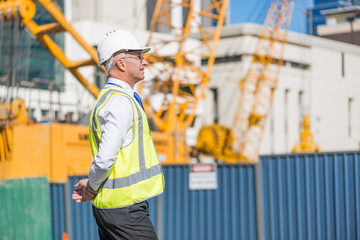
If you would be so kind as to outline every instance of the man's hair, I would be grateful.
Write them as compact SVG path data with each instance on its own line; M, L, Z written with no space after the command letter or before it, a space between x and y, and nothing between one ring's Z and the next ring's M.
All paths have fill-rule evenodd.
M105 70L106 68L106 70L108 74L111 68L112 68L113 56L111 56L110 59L107 60L104 64Z

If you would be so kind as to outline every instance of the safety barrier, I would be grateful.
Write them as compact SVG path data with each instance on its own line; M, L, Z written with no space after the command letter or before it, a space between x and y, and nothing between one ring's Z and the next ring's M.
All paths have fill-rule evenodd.
M261 161L263 220L264 239L360 239L360 152L338 152L336 153L325 153L294 155L262 156Z
M164 194L160 197L150 199L150 217L158 233L160 239L166 240L181 239L227 240L234 239L360 239L360 152L326 153L268 156L262 156L259 165L217 165L217 190L189 190L189 166L185 165L163 166L166 184ZM24 224L37 224L45 216L42 211L51 205L52 221L52 232L54 240L61 240L65 231L71 240L82 239L98 239L96 225L92 215L90 203L77 204L70 199L74 184L83 177L77 176L69 178L67 183L50 183L51 204L43 200L39 209L39 203L32 203L40 215L31 222L27 221L28 217L24 215ZM3 198L4 194L9 194L9 190L0 185L1 203L1 219L7 214L3 209L14 209L23 205L28 206L31 202L24 201L19 199L13 202L13 198ZM9 229L15 229L10 224L1 220L0 230L1 235L9 233ZM34 193L16 185L20 189L24 190L25 198ZM23 229L17 228L19 237L27 231L25 226ZM42 194L46 193L46 189L41 189ZM44 234L52 234L47 229ZM34 192L36 188L31 187Z
M27 178L15 179L1 180L0 185L0 239L29 239L46 240L51 239L52 232L51 221L49 187L47 178L42 177L40 178Z

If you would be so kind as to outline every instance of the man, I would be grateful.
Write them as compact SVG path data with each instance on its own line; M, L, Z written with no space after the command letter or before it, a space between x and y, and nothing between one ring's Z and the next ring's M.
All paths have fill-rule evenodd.
M100 239L157 239L156 233L149 217L147 199L162 194L164 187L164 180L160 164L155 150L146 116L139 97L133 90L135 84L144 79L144 68L149 64L141 55L151 49L147 47L142 47L134 35L126 31L116 30L108 33L103 37L98 46L98 52L99 64L105 66L108 74L108 81L100 93L90 119L90 142L93 158L93 162L87 179L83 179L76 184L72 198L78 202L92 200L93 212L98 228Z

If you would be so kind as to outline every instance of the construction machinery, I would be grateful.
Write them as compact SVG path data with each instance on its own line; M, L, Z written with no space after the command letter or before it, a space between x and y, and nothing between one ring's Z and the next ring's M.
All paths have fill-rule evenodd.
M214 61L216 45L219 38L225 15L228 1L213 0L203 11L199 7L199 1L194 0L172 1L158 1L156 5L153 18L149 43L155 51L148 58L161 74L148 81L152 84L156 83L155 89L164 96L160 109L154 109L149 98L145 106L147 112L154 121L158 130L152 132L156 148L162 163L188 163L185 135L186 128L191 125L197 104L203 94L207 84ZM7 99L6 103L0 104L1 114L0 178L34 177L47 175L50 182L66 182L68 175L84 175L88 173L92 160L88 137L88 126L58 123L41 124L27 124L27 108L21 99ZM58 6L52 0L36 0L56 22L39 26L33 19L36 13L35 0L8 0L0 2L0 21L16 21L28 30L33 37L65 68L96 98L99 93L99 89L82 75L79 69L90 66L96 66L98 62L95 48L88 45L67 21ZM77 42L90 57L86 59L71 61L50 35L66 31ZM159 24L167 26L176 35L165 41L156 37L155 30ZM169 13L179 7L187 13L183 24L177 25L172 24ZM191 49L187 46L194 28L198 39ZM213 28L208 30L202 27L200 23L205 18L210 18ZM174 50L171 55L159 53L170 44ZM206 59L208 63L204 71L200 66L201 59Z
M1 113L1 142L0 177L5 179L12 178L42 176L47 175L50 182L65 182L68 175L81 175L86 174L91 164L91 154L89 149L88 136L88 127L76 125L58 123L40 124L28 124L27 119L28 119L26 107L23 101L19 99L8 98L0 105ZM25 27L32 36L65 68L70 71L89 92L96 98L100 90L93 84L89 83L85 77L80 73L79 69L83 67L97 65L97 55L96 51L92 46L88 45L66 20L60 9L53 1L47 0L35 1L42 6L55 21L54 23L39 25L32 19L36 13L36 6L34 1L26 0L19 0L15 1L0 1L0 20L4 22L16 22L18 26ZM68 32L79 44L90 57L88 59L72 61L67 57L59 45L50 36L60 32ZM11 78L17 77L12 73ZM12 90L9 86L8 91Z
M258 161L258 156L264 131L265 123L270 112L273 99L279 77L280 70L283 64L283 56L284 50L287 40L287 34L290 24L293 9L294 1L291 0L273 1L269 10L263 27L262 28L254 53L253 53L250 66L244 78L239 81L241 95L237 105L235 117L231 128L214 124L210 126L204 126L200 129L197 141L196 146L200 153L207 155L211 155L216 159L231 163L242 162L253 163Z
M304 115L303 121L302 124L302 130L300 133L300 138L298 143L293 147L292 152L295 153L314 152L321 152L321 148L314 143L314 136L312 132L311 131L311 127L310 120L308 115Z

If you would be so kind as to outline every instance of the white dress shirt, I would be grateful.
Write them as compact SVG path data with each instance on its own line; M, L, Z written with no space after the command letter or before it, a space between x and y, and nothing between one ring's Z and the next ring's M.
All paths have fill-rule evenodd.
M92 189L97 190L104 180L108 178L111 169L117 157L120 148L130 143L133 137L133 127L134 109L129 99L121 95L112 95L102 109L98 113L100 128L102 135L97 154L93 158L92 166L89 172L89 183ZM120 80L113 78L109 78L105 88L114 86L114 84L122 88L131 96L133 96L134 91L128 84Z

